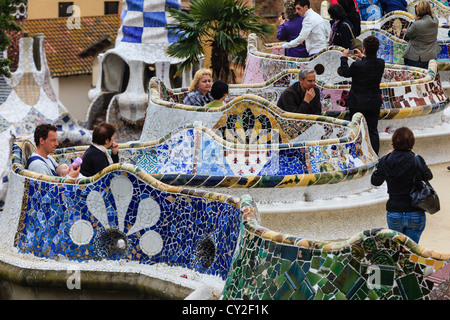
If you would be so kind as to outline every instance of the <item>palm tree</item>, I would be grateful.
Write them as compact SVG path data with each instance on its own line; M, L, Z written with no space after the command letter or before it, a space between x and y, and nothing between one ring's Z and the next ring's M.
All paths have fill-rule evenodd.
M251 8L241 0L193 0L190 5L189 13L178 10L167 8L171 16L177 20L178 24L168 24L167 28L171 36L178 37L178 41L171 44L167 50L167 55L186 60L180 65L179 73L190 68L193 64L198 63L200 58L204 53L205 46L211 46L211 67L214 79L219 79L228 83L235 83L236 75L229 63L233 61L239 68L244 68L247 51L247 37L251 32L266 40L274 31L274 27L269 24L260 22L261 18L254 13L257 8Z
M11 41L8 32L13 31L21 31L22 29L14 20L13 13L17 10L17 6L23 1L20 0L0 0L0 51L2 52L6 50ZM11 61L9 59L0 57L0 76L12 77L8 67L11 65Z

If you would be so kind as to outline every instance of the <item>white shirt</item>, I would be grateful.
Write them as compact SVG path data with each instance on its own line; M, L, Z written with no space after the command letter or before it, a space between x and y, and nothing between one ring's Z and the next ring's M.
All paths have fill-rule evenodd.
M304 42L306 49L310 55L315 54L325 48L329 45L328 43L331 30L330 22L324 19L318 14L311 9L308 9L305 13L301 31L298 37L293 40L282 45L283 49L295 47L299 45Z

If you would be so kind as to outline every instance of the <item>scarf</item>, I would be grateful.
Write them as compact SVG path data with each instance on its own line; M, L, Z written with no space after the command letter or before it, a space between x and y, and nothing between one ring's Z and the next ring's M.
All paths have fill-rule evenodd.
M338 26L339 20L338 20L334 22L332 26L330 35L329 40L329 45L333 45L334 38L338 30Z
M92 145L101 151L106 155L109 165L113 164L113 161L111 157L108 152L108 151L103 145L99 145L94 143L92 143Z

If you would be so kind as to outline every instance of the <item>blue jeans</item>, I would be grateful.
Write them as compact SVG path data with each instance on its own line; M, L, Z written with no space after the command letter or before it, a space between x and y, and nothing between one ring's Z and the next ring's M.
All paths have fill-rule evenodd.
M387 221L389 229L400 232L411 238L414 242L418 243L421 235L425 227L426 220L426 216L424 212L420 211L410 212L391 212L387 211Z

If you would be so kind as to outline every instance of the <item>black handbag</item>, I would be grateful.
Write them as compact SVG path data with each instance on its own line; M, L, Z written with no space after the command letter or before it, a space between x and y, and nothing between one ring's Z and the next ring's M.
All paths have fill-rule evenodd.
M423 176L423 168L420 159L415 155L415 168L420 170L422 177L419 182L416 182L417 173L414 177L413 183L414 181L413 187L410 194L412 200L412 204L417 207L421 208L430 214L434 214L440 210L440 203L439 198L436 192L428 181Z

